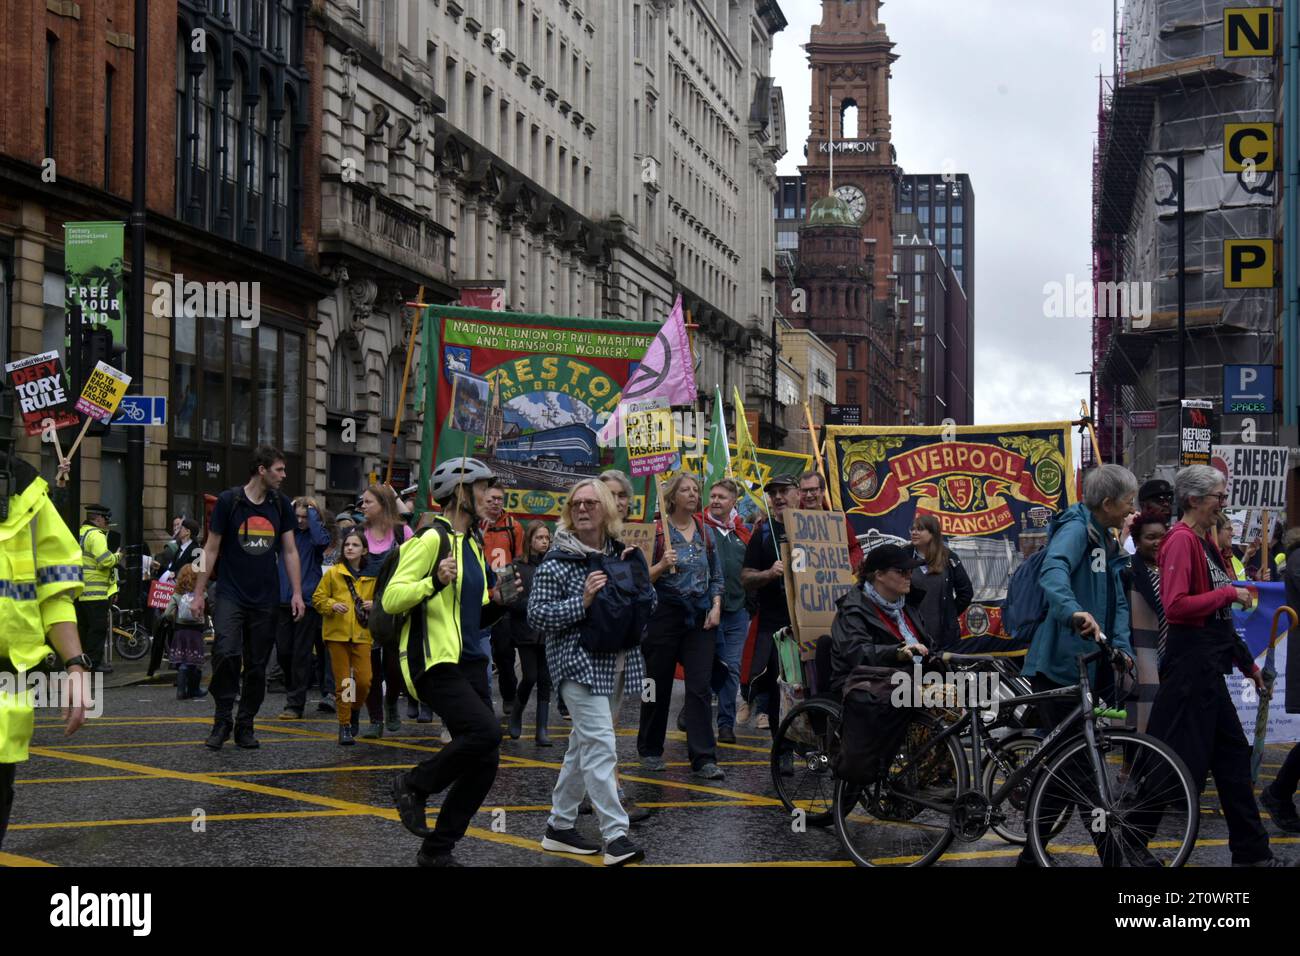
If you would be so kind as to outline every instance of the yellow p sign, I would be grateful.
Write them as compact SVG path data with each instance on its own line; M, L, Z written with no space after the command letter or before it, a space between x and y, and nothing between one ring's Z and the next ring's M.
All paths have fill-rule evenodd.
M1272 288L1274 284L1273 260L1274 256L1274 240L1260 238L1254 239L1224 240L1223 249L1224 289L1247 289Z
M1274 57L1273 10L1271 6L1251 7L1225 8L1223 12L1224 20L1224 57Z

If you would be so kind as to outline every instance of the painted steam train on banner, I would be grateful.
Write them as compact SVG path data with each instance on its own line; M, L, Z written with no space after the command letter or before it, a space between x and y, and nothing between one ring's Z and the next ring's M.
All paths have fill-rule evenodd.
M495 460L531 466L545 470L575 472L596 467L600 461L600 450L595 432L585 425L574 423L499 441L491 455Z

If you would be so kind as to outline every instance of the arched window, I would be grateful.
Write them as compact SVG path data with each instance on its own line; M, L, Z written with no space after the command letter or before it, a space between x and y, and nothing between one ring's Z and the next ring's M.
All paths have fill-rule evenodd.
M846 99L841 101L839 113L840 119L839 140L859 140L859 111L855 99Z

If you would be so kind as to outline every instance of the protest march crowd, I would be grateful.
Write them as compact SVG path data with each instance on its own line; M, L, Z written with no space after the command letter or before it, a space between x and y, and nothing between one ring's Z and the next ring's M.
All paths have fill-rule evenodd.
M281 720L302 720L310 695L337 715L340 747L400 730L404 697L407 720L443 722L442 748L393 782L392 795L404 827L421 838L420 866L456 865L452 852L495 780L503 734L519 740L531 703L535 745L550 748L551 699L571 728L541 845L554 853L594 855L615 866L644 858L630 828L652 814L628 799L620 784L616 736L628 697L640 701L636 740L640 772L662 772L675 673L680 668L686 694L675 726L684 731L693 775L708 782L724 779L717 752L747 722L775 737L783 708L777 640L790 623L785 518L831 507L822 473L772 477L763 488L766 510L750 526L736 511L742 488L729 476L708 484L683 471L664 484L652 541L629 547L621 540L634 488L621 470L581 479L570 488L554 527L505 515L503 483L478 458L451 458L436 465L429 482L432 510L419 515L387 485L368 486L353 511L331 515L309 497L291 501L278 492L286 474L282 453L263 445L254 454L247 482L220 495L206 528L180 517L153 573L175 587L157 623L153 671L165 654L177 670L177 698L211 696L215 714L207 748L258 749L254 728L273 659L286 696ZM1177 752L1200 791L1212 772L1227 823L1234 866L1278 866L1259 807L1284 831L1300 832L1294 801L1300 770L1300 747L1292 748L1274 782L1256 794L1251 782L1250 749L1222 676L1234 668L1266 695L1260 669L1232 627L1231 610L1254 600L1243 582L1271 571L1285 579L1289 605L1300 601L1300 531L1279 533L1267 547L1235 552L1224 516L1223 473L1199 464L1142 485L1123 467L1105 464L1085 472L1081 501L1056 514L1033 575L1043 604L1021 670L1037 692L1073 683L1077 658L1103 633L1132 680L1130 722ZM959 617L972 601L972 583L933 515L917 513L909 546L886 542L863 549L851 533L847 545L856 584L838 598L828 643L829 693L843 691L859 667L936 658L961 646ZM49 641L77 676L102 667L104 610L111 595L113 561L103 537L109 509L91 505L77 542L58 521L40 479L27 469L5 522L43 535L32 602L6 599L0 624L0 653L13 666L33 666ZM2 834L13 803L13 768L25 755L32 728L10 718L5 723ZM1285 707L1300 712L1300 679L1292 662ZM1066 717L1059 704L1038 709L1044 732ZM208 687L201 688L206 630L213 634ZM599 839L578 832L582 813L594 813ZM426 804L443 794L435 825L428 826ZM1140 849L1123 855L1128 865L1151 865ZM792 753L779 753L781 773L791 770ZM1026 850L1019 864L1038 865Z

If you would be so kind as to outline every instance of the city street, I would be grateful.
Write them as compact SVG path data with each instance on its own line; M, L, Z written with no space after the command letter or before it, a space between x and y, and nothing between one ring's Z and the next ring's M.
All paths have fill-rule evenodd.
M277 866L374 865L413 866L419 841L400 826L389 793L393 775L439 748L440 725L404 720L401 733L340 749L332 714L316 714L313 700L303 722L278 721L282 694L269 693L257 726L261 750L208 752L201 743L211 724L211 701L177 702L169 685L131 685L108 689L103 715L66 742L56 721L40 715L30 761L19 769L15 810L0 865L110 866ZM618 738L628 795L655 813L632 833L646 848L645 866L748 865L850 867L831 828L795 833L771 787L766 734L746 728L735 745L718 745L727 780L709 785L690 776L684 734L670 731L665 774L643 772L636 766L635 709L628 704ZM600 866L600 857L562 857L539 848L569 725L556 717L551 727L555 748L536 748L526 723L524 739L504 742L497 781L456 855L464 865ZM1191 866L1227 866L1226 830L1211 781L1203 800L1200 838ZM939 865L1011 866L1019 851L991 834L974 845L954 843ZM1281 855L1296 855L1299 839L1269 827L1272 842ZM1263 774L1273 777L1286 748L1270 746ZM583 816L578 828L597 837L593 817ZM682 690L678 681L672 713L676 714Z

